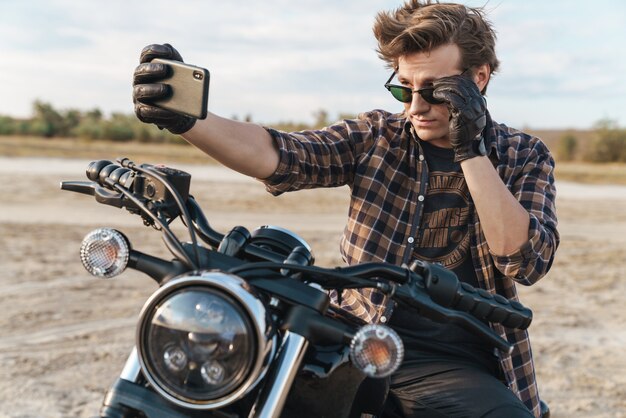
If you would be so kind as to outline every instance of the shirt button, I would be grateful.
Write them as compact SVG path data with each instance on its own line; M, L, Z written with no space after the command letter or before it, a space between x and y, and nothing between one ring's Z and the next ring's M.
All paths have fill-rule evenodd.
M386 316L381 316L380 321L382 323L386 323L387 321L387 320Z
M421 161L424 161L425 157L424 159L424 155L420 154L418 158L420 162Z
M424 197L423 195L419 195L418 197L418 201L420 201L420 202L424 201Z
M408 241L408 243L412 244L414 242L414 238L413 237L409 237L407 241Z

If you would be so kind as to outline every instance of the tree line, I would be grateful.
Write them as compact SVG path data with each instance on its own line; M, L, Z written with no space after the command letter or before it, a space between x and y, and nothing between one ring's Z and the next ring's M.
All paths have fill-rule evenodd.
M55 109L51 104L38 100L33 103L33 115L29 118L16 118L0 115L0 135L25 136L35 136L49 138L79 138L87 140L107 140L123 142L131 141L148 142L162 142L185 143L179 136L170 134L167 130L160 130L156 126L140 122L134 114L113 113L107 118L99 108L83 111L75 109L61 110ZM589 138L580 138L572 133L567 133L560 137L555 148L555 154L560 161L621 162L626 162L626 129L621 128L614 120L607 119L596 122ZM274 128L288 132L309 129L316 129L326 126L334 121L355 116L351 114L340 114L333 121L326 110L321 109L313 113L313 123L285 121L269 124ZM247 121L252 121L251 114L242 118Z
M164 130L160 130L155 126L145 124L141 122L133 115L118 113L113 113L107 118L102 111L96 108L88 111L83 111L75 109L59 110L54 108L51 104L38 100L33 103L33 115L29 118L15 118L8 116L0 116L0 135L27 136L34 136L48 138L80 138L88 140L96 140L103 139L122 142L126 141L163 142L177 141L176 136Z
M166 130L162 130L151 124L145 124L138 120L134 114L113 113L107 118L99 108L83 111L75 109L61 110L56 109L49 103L37 100L33 104L33 113L31 118L16 118L0 115L0 135L25 136L34 136L48 138L79 138L89 140L98 140L102 139L123 142L129 141L150 142L176 142L185 143L176 135L171 134ZM310 123L283 121L270 125L278 130L291 131L320 128L330 123L329 114L324 110L319 110L313 113L314 121ZM339 118L353 117L353 115L339 114ZM252 121L252 117L248 114L243 120Z

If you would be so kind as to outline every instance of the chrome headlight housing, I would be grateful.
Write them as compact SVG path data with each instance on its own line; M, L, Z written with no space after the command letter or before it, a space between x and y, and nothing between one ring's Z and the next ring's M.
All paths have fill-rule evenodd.
M143 373L148 381L160 395L180 406L195 409L210 409L222 407L235 401L252 389L266 369L268 357L272 346L265 307L245 281L236 276L220 272L201 272L176 278L155 292L142 309L137 334L138 356Z

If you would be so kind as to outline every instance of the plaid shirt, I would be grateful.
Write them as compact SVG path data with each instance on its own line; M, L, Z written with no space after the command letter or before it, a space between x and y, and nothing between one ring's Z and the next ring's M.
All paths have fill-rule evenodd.
M376 261L395 264L410 263L423 207L421 196L426 196L428 184L428 168L410 122L404 115L375 110L352 120L344 120L322 130L285 133L268 129L280 151L280 161L276 172L264 181L269 192L275 194L308 188L350 185L351 191L349 217L341 242L341 252L348 264ZM515 284L531 285L541 278L550 268L559 240L555 210L554 162L547 148L539 139L492 121L489 116L484 136L491 161L506 186L530 215L529 239L518 251L506 256L499 256L490 251L474 207L469 225L471 254L480 286L492 294L499 294L511 300L518 300ZM491 328L515 346L512 355L501 357L501 364L508 386L539 417L539 400L529 339L526 330L512 330L495 323ZM382 294L370 289L344 291L342 307L369 322L386 322L394 307Z

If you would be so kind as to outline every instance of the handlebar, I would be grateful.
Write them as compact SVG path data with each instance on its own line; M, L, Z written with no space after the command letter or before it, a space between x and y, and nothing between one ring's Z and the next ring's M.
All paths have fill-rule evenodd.
M409 267L378 263L367 263L340 268L328 269L306 265L307 256L293 257L262 245L256 245L245 228L237 226L226 236L211 228L198 203L188 194L190 178L189 174L176 170L146 165L139 166L126 159L121 159L121 166L106 160L92 162L87 169L88 182L62 182L62 189L95 196L98 202L120 208L124 207L132 213L140 214L146 222L160 226L169 249L182 263L174 266L182 271L186 269L206 268L203 264L214 264L218 258L207 256L210 252L224 257L241 259L230 272L253 277L250 271L274 270L281 276L291 276L320 284L328 289L337 289L373 287L412 307L421 314L435 321L455 323L477 334L502 351L509 352L513 346L501 338L481 321L487 321L513 328L526 329L532 321L532 312L519 303L460 282L454 273L439 265L416 261ZM157 280L163 271L169 270L170 263L164 264L158 259L135 252L132 267L145 272ZM179 215L188 228L193 241L192 245L184 245L168 228L169 221ZM195 240L195 233L216 251L199 250ZM248 264L242 260L256 261ZM229 263L222 260L224 267Z
M457 325L476 335L492 346L505 353L510 354L514 346L498 335L485 324L469 314L444 307L435 302L427 293L414 286L403 286L397 292L396 299L416 311L421 315L434 321L442 323L452 323Z
M428 264L418 261L413 264L411 268L423 272L425 288L433 300L442 306L469 313L478 319L500 324L510 328L527 329L532 320L532 311L516 301L510 301L499 295L493 295L482 289L477 289L466 283L460 282L453 272L437 264Z
M255 277L250 272L259 271L261 277L269 270L287 269L301 274L304 279L317 283L328 289L362 288L371 287L393 295L395 299L425 317L437 322L456 324L482 338L489 344L506 353L510 353L513 346L492 331L481 319L517 328L528 327L532 318L532 312L517 302L510 303L502 297L494 297L482 290L477 290L464 283L460 283L454 274L440 266L420 262L411 269L382 263L369 263L333 269L310 266L289 265L274 263L249 263L234 268L229 272L251 278ZM387 280L394 284L384 283L381 279Z

